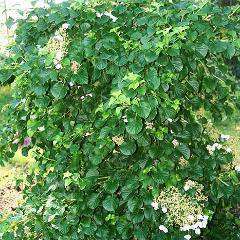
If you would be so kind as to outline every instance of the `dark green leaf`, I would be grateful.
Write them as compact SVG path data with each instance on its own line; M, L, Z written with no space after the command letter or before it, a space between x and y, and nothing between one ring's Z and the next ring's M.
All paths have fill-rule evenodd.
M51 92L54 98L59 99L61 99L65 97L67 93L67 87L65 86L61 83L57 83L51 88Z
M109 211L114 212L118 206L118 202L116 198L112 196L108 196L103 202L103 206L105 210Z
M147 74L146 79L150 86L154 89L158 89L160 85L160 79L158 78L158 74L156 69L154 67L150 67Z
M130 120L128 121L126 129L129 134L135 135L139 133L142 129L143 125L141 119L137 117L135 118L128 119Z
M179 151L181 152L185 159L189 159L190 157L190 151L189 147L185 144L180 144L178 148Z
M173 66L178 72L182 71L183 67L183 64L181 59L179 58L174 58L171 62Z
M120 150L123 154L129 156L127 155L132 155L136 150L136 145L134 141L126 141L128 142L124 142L120 147Z
M88 200L88 204L89 208L94 209L98 206L100 198L99 200L99 194L95 193L94 193L92 194L91 194L90 198Z

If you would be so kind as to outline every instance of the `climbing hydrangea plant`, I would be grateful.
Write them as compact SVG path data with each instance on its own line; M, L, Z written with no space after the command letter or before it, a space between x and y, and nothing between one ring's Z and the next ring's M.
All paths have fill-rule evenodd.
M25 154L32 148L39 167L37 174L29 176L29 187L25 189L26 203L22 208L23 218L11 234L17 239L72 239L136 239L140 240L149 239L183 239L198 238L205 230L215 211L234 194L239 187L239 176L232 163L232 151L217 139L214 141L207 129L208 121L199 111L203 109L211 114L214 119L219 119L232 112L236 101L234 96L236 81L228 65L228 60L239 55L239 20L236 9L222 8L209 3L197 4L186 1L153 1L138 0L91 3L83 4L75 1L31 11L26 19L18 21L15 43L11 48L12 57L8 59L1 73L3 83L9 81L11 74L15 76L13 84L15 102L11 106L12 116L0 137L2 157L9 158L20 143ZM227 171L222 167L227 164L231 164Z

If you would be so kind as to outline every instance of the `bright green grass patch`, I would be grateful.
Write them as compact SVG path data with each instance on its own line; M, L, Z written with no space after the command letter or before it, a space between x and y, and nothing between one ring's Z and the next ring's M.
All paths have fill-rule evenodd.
M0 108L1 108L8 103L9 103L9 102L11 98L11 87L9 86L3 86L5 87L1 87L0 90Z
M9 103L10 105L11 97L11 87L9 86L3 86L5 87L0 87L0 129L2 124L3 125L7 118L7 110L5 113L4 109ZM22 154L21 149L19 149L16 153L14 157L9 162L14 166L19 167L23 167L27 165L29 166L33 166L34 169L35 160L30 156L24 157ZM30 153L29 155L31 155Z
M229 135L230 135L230 144L233 149L235 153L235 163L240 164L240 112L236 112L233 117L230 118L225 120L216 126L222 134Z
M11 87L9 86L5 86L0 88L0 125L1 125L6 117L6 116L3 110L4 106L10 102L11 98Z

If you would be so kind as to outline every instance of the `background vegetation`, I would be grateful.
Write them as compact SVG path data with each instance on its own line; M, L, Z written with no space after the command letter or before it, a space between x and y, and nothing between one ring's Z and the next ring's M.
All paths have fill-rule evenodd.
M102 3L82 4L76 1L52 6L48 9L36 9L30 13L27 19L18 23L16 42L11 49L12 58L6 58L0 72L2 84L12 83L13 99L5 115L1 115L2 119L6 118L1 134L1 155L5 162L13 158L17 149L27 156L34 156L38 164L27 178L24 193L26 200L13 216L1 220L1 239L152 239L239 239L239 190L238 152L238 86L239 28L238 7L223 8L209 2L194 5L188 1L162 2L146 1L126 2L119 4L109 1ZM232 137L226 142L220 132L231 133ZM233 114L232 121L225 118ZM7 96L8 86L3 89ZM224 0L219 5L227 5Z

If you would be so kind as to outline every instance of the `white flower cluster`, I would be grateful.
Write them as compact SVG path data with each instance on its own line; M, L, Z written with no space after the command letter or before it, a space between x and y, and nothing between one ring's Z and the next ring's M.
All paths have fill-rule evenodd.
M30 115L30 119L34 120L38 117L36 115Z
M227 153L231 153L232 151L233 150L229 147L228 147L225 149Z
M91 97L94 96L90 93L85 95L84 95L79 98L82 100L83 100L87 97Z
M45 127L43 126L39 127L38 126L38 130L41 132L45 131Z
M54 61L55 68L58 70L62 68L62 66L60 62L61 61L63 57L63 54L59 49L56 53Z
M175 148L179 146L179 144L178 140L174 139L172 142L172 144L174 145L174 149Z
M220 136L220 140L223 142L228 141L230 139L230 135L226 135L222 134Z
M112 141L119 146L123 144L124 142L124 138L121 136L114 136L113 138L112 136Z
M151 206L155 209L153 210L158 210L159 209L159 205L157 201L153 201L151 204ZM165 225L160 225L159 228L159 230L165 233L168 233L168 231L167 227L163 226ZM161 206L161 209L163 213L167 213L168 209L167 208L163 206L162 208Z
M105 12L103 13L96 13L96 16L100 18L104 15L107 16L112 19L113 23L114 21L115 23L118 18L116 16L112 15L113 14L109 12Z
M76 61L72 61L71 66L71 70L72 70L74 74L76 74L79 68L79 63Z
M154 128L154 124L151 122L146 122L146 129L153 129Z
M122 116L123 121L126 123L128 122L127 117L128 116L123 115L125 116Z
M190 180L189 180L185 183L184 187L184 191L187 191L192 188L195 187L196 183L194 181Z
M153 210L158 210L159 209L159 205L158 202L154 201L151 203L151 206L155 209Z
M180 226L180 231L184 231L183 232L192 230L196 233L195 234L199 235L201 234L201 230L202 228L206 228L208 221L208 216L206 215L198 215L197 217L197 221L194 223L190 225L191 224L187 224L181 227ZM194 221L195 219L195 217L193 215L189 215L188 218L190 221ZM186 238L186 239L190 239L191 237L189 234L190 238Z
M236 165L235 168L235 169L239 174L240 172L240 165Z
M168 227L174 226L178 225L181 232L186 233L184 237L186 239L191 239L191 232L194 231L196 235L201 235L201 229L206 228L208 221L208 216L203 214L203 210L204 204L201 204L202 201L206 201L205 197L203 197L201 192L202 188L198 183L191 180L188 180L185 184L185 191L191 188L196 188L196 192L194 197L191 197L185 194L182 194L178 188L172 186L170 189L166 189L162 191L158 197L154 199L151 205L155 210L161 209L161 211L165 214L166 218L166 222L168 223ZM164 224L159 226L159 230L164 233L168 233L169 230Z
M62 30L63 29L65 30L69 28L69 24L68 23L64 23L62 26Z
M188 161L185 159L184 158L182 155L179 159L179 165L182 167L184 167L188 165Z
M50 39L46 47L45 46L45 51L50 52L55 54L55 56L53 62L55 66L56 69L59 70L62 68L61 61L66 53L66 47L68 43L67 39L67 35L66 31L69 27L69 24L65 23L64 23L60 29L56 31L54 36Z
M60 63L64 56L64 52L62 48L60 48L56 50L56 52L54 60L54 64L56 69L58 70L62 68L62 67L61 63ZM56 35L53 37L53 41L54 39L55 41L60 43L60 45L62 45L61 43L65 42L64 41L64 37L60 35Z
M30 19L31 21L36 22L39 20L38 16L34 15L36 16L32 16Z
M219 150L222 148L222 145L218 143L214 143L213 145L207 145L207 147L206 147L210 155L212 155L216 149Z
M184 231L184 232L192 230L196 233L195 234L199 235L201 234L201 230L202 228L206 228L208 220L208 216L206 215L199 215L198 217L198 221L191 225L185 225L182 227L180 227L180 231ZM159 228L159 230L165 233L168 233L168 229L166 226L162 225L160 225ZM158 203L155 201L151 204L154 209L157 210L159 209ZM196 218L192 215L189 215L188 217L190 221L194 221L195 219ZM191 239L191 235L188 234L183 237L188 240ZM167 208L163 207L162 206L162 210L165 214L167 212Z
M159 228L159 230L165 232L163 233L168 233L168 229L163 225L160 225Z
M214 143L213 145L207 145L207 147L206 147L210 155L212 155L216 149L217 150L224 149L227 153L231 153L232 151L233 150L229 147L223 148L223 147L222 145L218 143Z
M153 210L158 210L159 208L159 203L157 201L153 201L151 204L151 206L155 209ZM164 206L162 207L161 208L161 209L163 213L167 213L168 209Z

